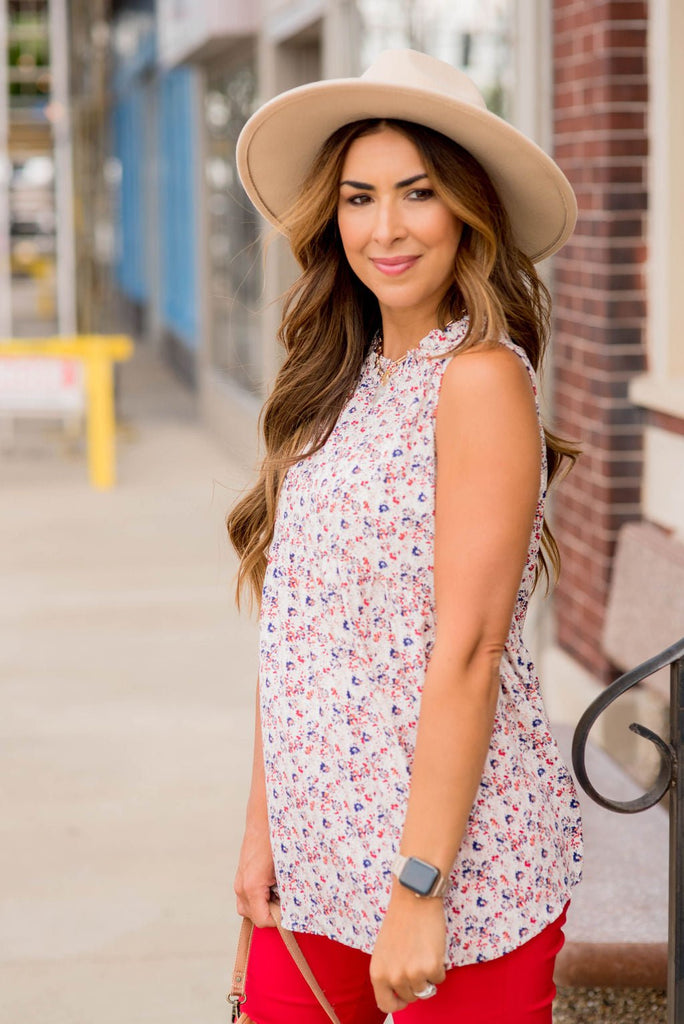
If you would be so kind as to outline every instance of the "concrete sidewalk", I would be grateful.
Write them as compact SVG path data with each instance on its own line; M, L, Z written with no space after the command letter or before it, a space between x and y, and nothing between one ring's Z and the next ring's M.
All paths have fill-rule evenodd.
M191 402L171 376L146 353L132 367L134 386L119 450L119 485L108 495L89 490L84 462L30 453L4 459L0 497L0 645L2 813L0 817L0 1023L5 1024L173 1024L225 1024L229 1013L225 998L237 929L232 888L249 769L253 694L256 671L256 627L246 614L237 618L232 599L233 560L223 528L223 515L246 480L191 415ZM154 375L152 412L145 412L144 373Z

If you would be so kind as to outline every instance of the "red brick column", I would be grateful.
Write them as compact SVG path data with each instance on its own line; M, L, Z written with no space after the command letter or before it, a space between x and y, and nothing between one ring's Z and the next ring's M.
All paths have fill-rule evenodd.
M576 189L581 216L574 237L555 259L554 274L555 321L553 347L555 427L561 435L582 441L585 455L562 487L554 509L553 526L562 551L563 567L556 599L558 643L600 679L613 674L602 651L601 636L617 530L628 520L640 517L642 415L627 399L628 380L644 367L646 285L645 281L647 186L647 111L648 89L646 60L647 2L589 0L554 0L553 40L554 60L554 155Z

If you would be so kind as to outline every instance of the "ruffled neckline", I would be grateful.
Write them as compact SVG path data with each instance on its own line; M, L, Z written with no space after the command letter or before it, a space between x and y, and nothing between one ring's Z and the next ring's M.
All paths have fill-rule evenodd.
M429 355L444 355L450 352L462 342L467 332L470 318L466 315L458 320L452 321L443 328L435 328L422 339L418 346L418 350Z
M459 345L466 335L470 319L466 315L458 320L452 321L443 328L439 327L432 330L415 346L407 351L406 355L400 360L393 360L381 354L376 354L375 348L377 336L373 341L369 353L369 359L373 364L377 360L384 369L397 362L397 370L402 363L409 362L411 358L422 355L431 356L437 356L446 355Z

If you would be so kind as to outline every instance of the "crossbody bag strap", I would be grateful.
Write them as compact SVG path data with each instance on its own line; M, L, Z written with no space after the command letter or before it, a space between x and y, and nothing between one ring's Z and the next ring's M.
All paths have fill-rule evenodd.
M236 1022L240 1014L240 1007L245 998L245 986L247 966L254 926L251 920L243 917L239 938L231 984L230 992L227 997L232 1007L232 1020Z
M279 932L286 946L302 975L320 1004L333 1024L341 1024L332 1006L325 995L298 944L293 932L281 926L281 912L279 904L272 902L270 906L271 914L275 921Z

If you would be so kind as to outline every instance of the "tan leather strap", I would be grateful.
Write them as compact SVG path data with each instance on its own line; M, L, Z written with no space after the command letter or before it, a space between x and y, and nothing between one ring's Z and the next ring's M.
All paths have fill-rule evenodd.
M281 911L278 903L272 902L270 906L271 914L275 921L279 932L288 950L311 990L333 1024L340 1024L339 1019L320 986L297 942L293 933L281 926Z
M316 979L299 946L293 933L282 927L280 905L271 901L270 910L279 932L291 956L311 990L333 1024L340 1024L339 1019ZM245 986L248 961L254 926L250 919L244 917L240 933L232 978L230 993L227 998L233 1009L233 1021L237 1021L240 1013L240 1007L245 998Z
M245 998L245 986L247 966L254 926L251 920L243 917L239 938L231 984L230 992L226 999L232 1004L233 1012L233 1020L237 1020L240 1006Z

